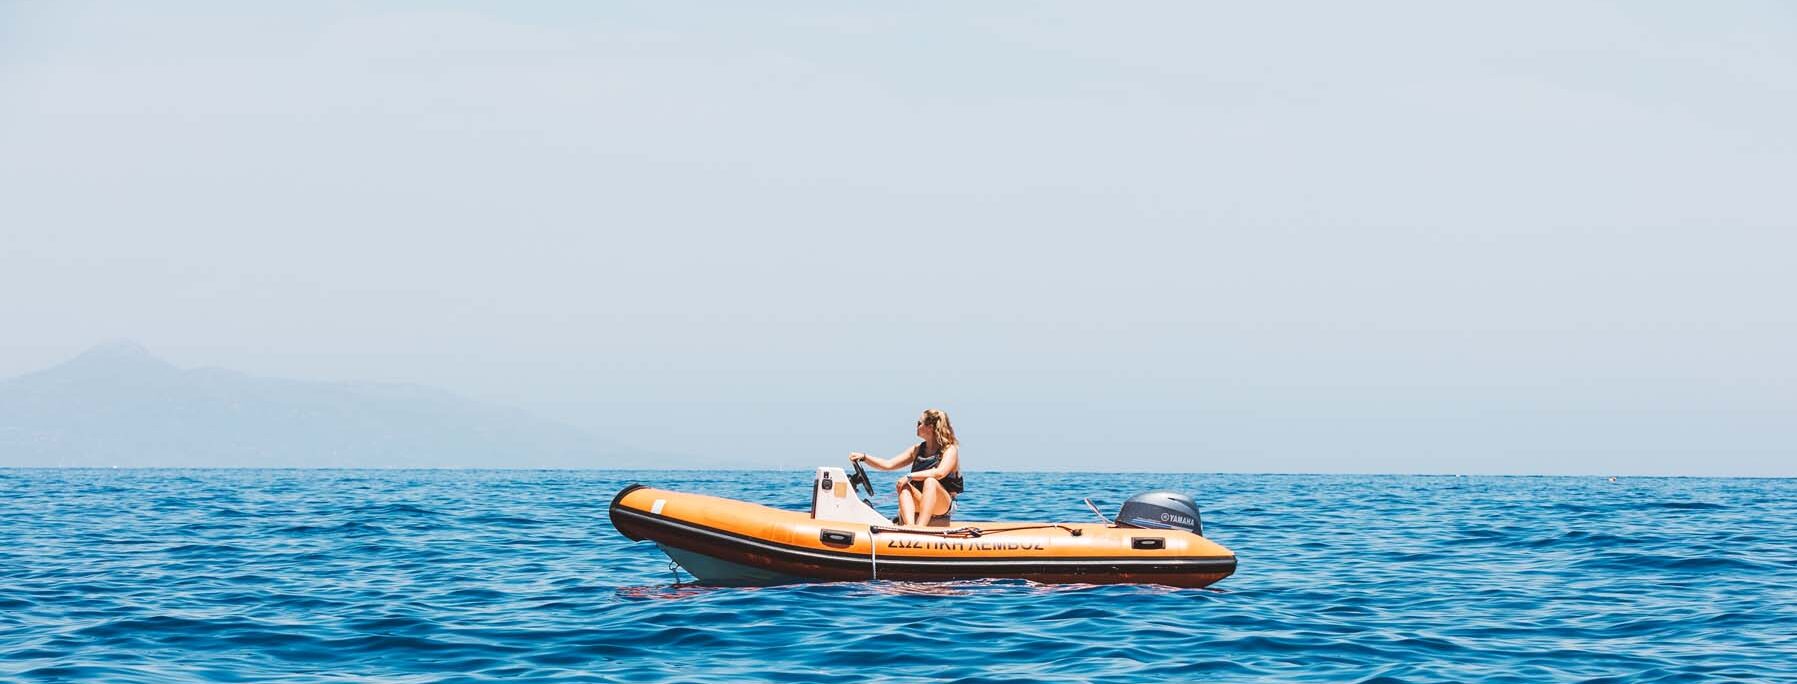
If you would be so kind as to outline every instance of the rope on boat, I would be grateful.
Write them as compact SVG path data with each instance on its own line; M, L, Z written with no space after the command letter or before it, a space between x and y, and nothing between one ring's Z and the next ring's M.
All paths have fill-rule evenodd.
M1006 532L1033 529L1056 528L1067 531L1070 535L1077 537L1083 535L1083 530L1059 523L1050 523L1046 524L1012 527L992 530L987 530L986 533Z
M879 526L870 526L870 531L903 533L935 536L978 537L986 532L976 527L965 527L947 530L941 530L919 529L903 527Z
M892 532L932 536L977 538L987 534L1036 529L1057 528L1067 531L1072 536L1082 536L1082 530L1059 523L1047 523L1049 524L1030 525L991 529L985 529L970 526L943 530L919 529L904 527L870 526L870 538L874 532Z

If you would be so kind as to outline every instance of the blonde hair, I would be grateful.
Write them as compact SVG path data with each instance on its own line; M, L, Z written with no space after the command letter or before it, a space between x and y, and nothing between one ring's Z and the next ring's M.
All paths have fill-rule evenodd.
M951 445L957 445L958 442L948 416L945 412L939 409L930 408L924 411L922 417L924 425L932 430L939 448L945 448Z

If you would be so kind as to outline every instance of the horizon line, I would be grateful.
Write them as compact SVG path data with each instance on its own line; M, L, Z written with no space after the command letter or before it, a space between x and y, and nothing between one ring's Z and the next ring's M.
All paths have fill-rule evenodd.
M329 467L299 466L16 466L0 465L0 471L171 471L179 470L224 471L356 471L379 472L424 471L559 472L699 472L722 473L771 473L804 472L780 468L713 468L691 467L629 468L512 467L496 466L465 467L455 466L413 466L397 467L375 466ZM1024 470L990 469L977 472L1013 474L1173 475L1247 475L1304 477L1317 476L1390 477L1430 477L1453 478L1488 477L1577 478L1694 479L1797 479L1797 475L1722 475L1605 473L1601 474L1503 473L1378 472L1173 471L1137 470L1100 471L1096 470Z

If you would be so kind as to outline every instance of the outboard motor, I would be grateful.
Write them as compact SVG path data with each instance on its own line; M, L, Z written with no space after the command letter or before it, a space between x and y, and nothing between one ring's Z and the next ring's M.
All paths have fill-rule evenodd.
M1124 503L1115 521L1116 525L1124 527L1158 529L1179 529L1202 535L1202 523L1199 508L1191 497L1171 491L1154 491L1133 496Z

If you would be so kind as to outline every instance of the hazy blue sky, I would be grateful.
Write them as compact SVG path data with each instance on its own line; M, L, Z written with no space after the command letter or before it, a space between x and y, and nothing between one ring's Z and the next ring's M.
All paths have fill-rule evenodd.
M1233 471L1797 474L1797 9L1789 3L885 3L492 3L0 3L0 377L43 368L106 338L131 337L172 361L280 377L412 381L525 408L652 449L738 458L746 466L809 467L855 450L898 451L923 406L947 408L965 438L967 467Z

